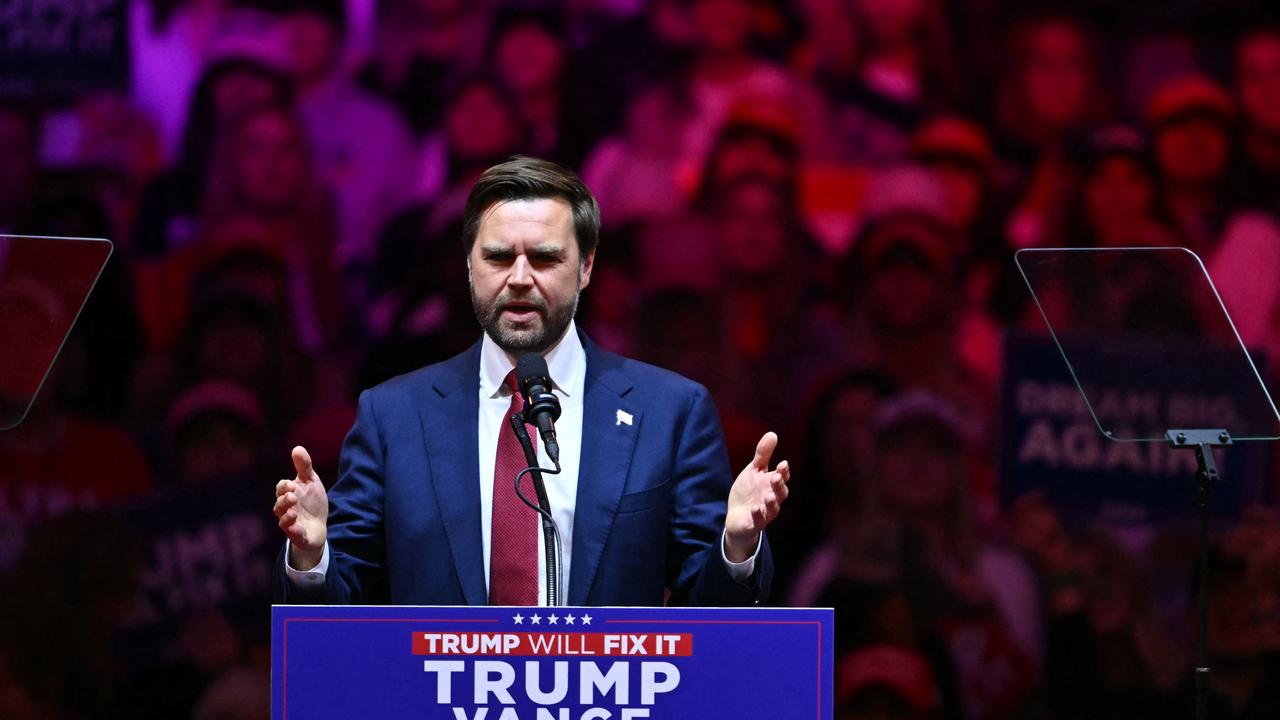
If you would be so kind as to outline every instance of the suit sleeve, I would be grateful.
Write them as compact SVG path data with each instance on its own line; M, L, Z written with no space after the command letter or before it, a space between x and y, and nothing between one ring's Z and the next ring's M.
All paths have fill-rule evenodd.
M343 444L338 480L329 492L328 540L330 553L330 564L323 584L313 589L302 588L290 582L285 575L283 549L275 565L273 593L275 602L321 604L381 604L389 601L385 563L384 509L385 441L377 420L370 391L366 390L360 395L356 420Z
M753 576L749 584L740 583L730 576L720 546L732 477L723 434L715 406L705 388L698 385L689 402L682 427L678 435L673 479L675 483L671 514L667 562L668 585L671 590L670 605L737 606L761 604L766 599L772 577L772 560L767 540L763 540Z

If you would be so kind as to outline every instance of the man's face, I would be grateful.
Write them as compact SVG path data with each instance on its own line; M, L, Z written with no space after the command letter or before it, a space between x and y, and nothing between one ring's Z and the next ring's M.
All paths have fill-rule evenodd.
M338 29L321 15L303 10L289 13L284 17L283 26L285 44L288 55L286 62L290 72L297 81L305 85L323 78L333 66L338 50L340 38Z
M205 486L217 481L236 478L247 475L253 471L257 460L256 446L254 442L255 431L245 426L241 420L220 416L213 416L199 420L185 433L178 455L178 465L179 481L183 487L190 488Z
M892 441L881 445L876 454L877 475L880 495L888 506L899 512L927 516L945 509L962 486L956 467L963 461L961 453L953 448L943 447L936 430L907 425L898 431Z
M869 243L877 243L883 236L886 247L873 262L869 270L867 290L872 316L882 329L896 333L917 333L935 328L945 317L945 311L951 301L951 289L944 270L925 248L932 243L936 230L913 218L894 218L884 222L868 238Z
M508 29L499 40L495 54L499 75L507 80L518 93L538 93L556 87L560 82L564 68L566 49L563 41L547 29L533 22L526 22Z
M715 53L735 53L744 50L751 39L753 28L752 7L746 0L700 0L693 4L691 16L699 39L703 49Z
M1060 128L1067 128L1078 122L1086 111L1091 88L1089 68L1089 50L1087 40L1071 25L1051 21L1033 31L1028 61L1023 73L1024 90L1033 114L1042 121Z
M260 114L245 124L236 139L235 152L236 173L244 196L256 209L266 212L274 212L288 207L297 201L303 191L307 168L306 149L297 127L282 113L271 112Z
M1083 193L1086 221L1099 228L1136 228L1149 216L1154 200L1155 189L1150 178L1138 161L1126 156L1114 156L1101 161L1084 184Z
M1237 89L1246 118L1253 128L1273 135L1280 134L1280 33L1265 32L1247 39L1236 49Z
M584 257L580 254L574 231L571 205L562 199L534 199L500 202L490 207L481 217L476 239L468 256L471 296L477 320L499 347L513 355L525 352L543 352L559 340L575 315L580 290L588 286L595 252Z
M446 140L451 157L467 162L479 160L488 161L505 156L519 147L521 132L520 121L502 100L495 88L484 83L477 83L462 92L445 114L444 127Z
M235 71L218 80L213 90L215 112L219 123L226 123L251 108L263 105L276 98L277 92L275 87L265 76L246 71Z
M1170 123L1155 134L1154 145L1158 164L1162 173L1167 180L1181 184L1210 184L1220 180L1225 172L1229 158L1229 135L1223 124L1207 116L1194 115L1187 118Z
M719 218L721 251L725 267L736 276L759 278L775 273L787 260L786 202L779 190L768 182L754 182L735 187L724 200L724 206Z

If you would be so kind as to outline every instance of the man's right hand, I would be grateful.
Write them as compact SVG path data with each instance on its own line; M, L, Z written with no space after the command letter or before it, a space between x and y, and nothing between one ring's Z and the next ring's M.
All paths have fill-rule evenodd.
M290 541L291 552L288 559L290 566L297 570L309 570L318 565L322 557L327 537L328 500L325 488L313 469L309 453L301 445L292 449L292 459L297 474L293 480L281 479L277 485L274 513L281 528Z

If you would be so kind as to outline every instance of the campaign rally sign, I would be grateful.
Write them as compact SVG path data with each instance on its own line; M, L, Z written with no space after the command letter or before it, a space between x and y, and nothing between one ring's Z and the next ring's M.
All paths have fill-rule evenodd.
M1078 520L1100 519L1108 522L1137 523L1191 516L1196 511L1193 490L1197 464L1194 451L1170 447L1166 442L1120 442L1103 437L1071 376L1055 343L1047 336L1013 333L1006 336L1004 368L1001 391L1000 498L1005 508L1028 490L1043 490L1054 505ZM1071 355L1126 358L1109 366L1104 377L1084 378L1096 414L1121 437L1163 437L1167 424L1190 416L1220 418L1226 428L1248 413L1245 406L1261 393L1257 380L1230 373L1213 373L1226 361L1213 349L1186 349L1178 362L1168 362L1169 347L1105 344L1091 349L1089 340L1072 339ZM1264 501L1268 443L1246 442L1216 451L1222 478L1213 490L1212 511L1219 516L1237 516L1244 505ZM1204 375L1203 383L1176 374L1174 369L1189 369ZM1144 361L1145 352L1158 353L1164 362ZM1192 385L1202 388L1201 392L1187 392Z
M138 532L145 548L145 564L140 579L140 594L126 625L127 633L119 660L128 668L176 658L181 652L178 645L185 628L194 623L207 625L213 612L244 637L266 639L267 624L266 607L269 602L272 564L283 543L272 514L263 510L272 490L259 479L228 480L201 490L183 490L153 498L123 514Z
M504 607L273 606L272 717L276 720L368 717L386 720L624 720L643 718L734 718L738 720L830 720L832 716L832 609L781 609Z

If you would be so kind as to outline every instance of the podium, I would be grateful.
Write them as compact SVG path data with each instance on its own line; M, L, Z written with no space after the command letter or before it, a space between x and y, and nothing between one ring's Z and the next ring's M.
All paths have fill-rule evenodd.
M509 720L617 720L635 718L732 718L736 720L830 720L833 716L833 610L823 609L343 606L276 606L272 608L272 719L277 720L323 720L339 718Z

